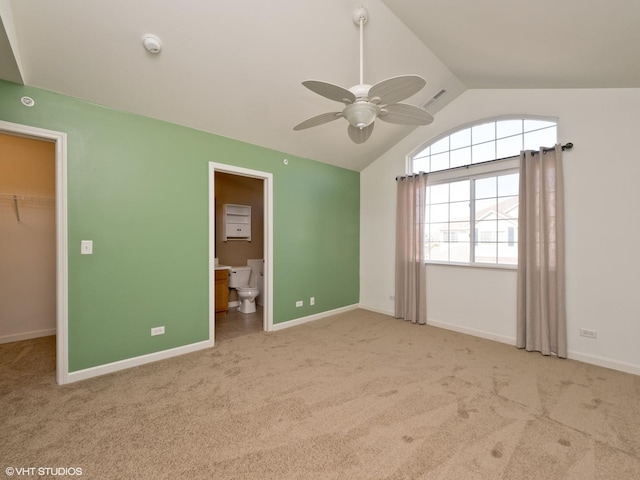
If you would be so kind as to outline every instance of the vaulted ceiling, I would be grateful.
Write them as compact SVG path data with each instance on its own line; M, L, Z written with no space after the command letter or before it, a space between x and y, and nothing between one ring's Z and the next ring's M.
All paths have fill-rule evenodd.
M425 79L428 85L405 102L423 106L441 89L447 92L427 108L434 115L468 88L605 88L640 87L640 58L635 50L640 43L640 3L636 0L609 0L603 3L580 0L482 0L334 0L312 1L288 0L203 1L111 0L105 3L91 0L0 0L0 78L65 94L91 102L187 126L354 170L363 169L415 128L377 121L371 139L357 146L347 136L347 123L343 119L296 133L292 127L311 116L342 109L343 105L315 94L300 84L307 79L321 80L348 88L359 83L359 30L352 20L352 11L361 4L370 12L364 31L364 81L370 85L396 75L417 74ZM142 35L150 32L161 38L164 50L158 55L149 54L142 46Z

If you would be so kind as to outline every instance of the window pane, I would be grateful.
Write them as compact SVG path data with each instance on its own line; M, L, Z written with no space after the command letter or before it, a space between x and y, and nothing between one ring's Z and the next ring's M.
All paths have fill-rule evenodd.
M480 244L485 243L493 243L497 241L497 222L494 220L490 220L486 221L480 221L476 222L475 226L476 238L476 243Z
M497 242L509 243L509 233L515 231L514 228L517 227L517 221L515 222L508 220L498 220L497 225ZM513 242L513 236L512 239Z
M430 242L435 243L448 242L449 236L449 223L431 223L430 230Z
M495 122L492 122L472 127L472 144L474 145L485 142L490 141L495 139Z
M455 133L450 136L450 146L451 150L469 146L471 146L471 130L472 129L468 128Z
M469 242L458 242L449 244L449 261L459 263L470 263L470 246Z
M497 208L499 214L502 218L513 219L518 219L518 203L519 201L517 196L511 196L509 197L502 197L498 199L498 203Z
M524 134L524 150L537 150L541 147L551 147L555 145L557 141L557 130L555 126L549 128Z
M448 136L446 137L441 139L431 145L431 155L438 153L444 152L449 150L449 138Z
M514 174L498 176L498 196L502 197L505 196L518 195L519 189L519 173Z
M515 120L510 120L498 121L496 124L497 138L502 138L519 134L521 134L523 130L523 120L519 119Z
M450 168L467 165L471 164L471 147L467 147L461 149L450 151Z
M453 201L460 201L469 200L470 196L470 180L463 180L465 181L452 182L450 185L450 199L453 203Z
M425 172L429 172L429 162L430 158L428 157L423 157L418 159L414 159L413 164L413 169L412 173L418 173L421 171Z
M463 202L454 202L450 203L450 221L470 221L470 212L469 201L465 201Z
M470 242L470 222L457 222L453 221L449 223L449 240L452 242Z
M446 184L433 185L427 188L430 192L430 198L429 203L433 204L444 203L449 202L449 183L444 183Z
M556 125L556 123L552 121L536 120L532 120L524 119L524 132L528 132Z
M479 243L475 248L475 261L478 263L496 263L497 259L497 243Z
M496 219L496 215L497 207L495 198L489 198L491 199L476 200L475 205L475 216L477 220L481 220Z
M449 167L449 151L437 154L431 156L431 163L430 172L448 169Z
M474 145L472 148L472 163L477 163L496 159L495 142L491 142L478 145Z
M429 156L430 154L431 146L428 146L422 150L414 155L413 158L416 159L422 157Z
M511 246L507 244L502 243L498 245L498 263L502 264L517 265L518 261L518 248L516 243Z
M475 198L477 199L481 198L496 197L497 195L497 177L488 177L475 180Z
M432 242L431 244L430 257L432 261L448 261L449 244L445 242Z
M434 222L448 222L449 218L449 204L439 204L437 205L430 205L430 219L432 226L434 225ZM433 233L433 227L432 228L432 235Z
M522 135L518 135L514 137L509 137L501 139L496 142L496 158L506 158L516 156L518 156L523 148L523 139Z

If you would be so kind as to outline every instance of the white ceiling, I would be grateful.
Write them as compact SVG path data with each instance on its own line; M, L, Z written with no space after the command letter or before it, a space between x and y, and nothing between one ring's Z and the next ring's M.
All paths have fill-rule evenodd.
M358 171L368 165L415 128L378 122L369 141L358 146L348 139L346 121L340 120L296 133L291 128L309 117L341 109L342 104L320 97L300 85L304 79L322 80L348 88L359 82L359 33L351 18L354 8L364 4L371 15L364 32L364 81L371 84L396 75L417 74L424 77L428 86L405 102L422 105L443 88L448 92L428 109L434 114L467 88L640 87L640 60L635 50L640 43L640 2L636 0L610 0L603 2L540 0L361 0L248 0L242 1L98 0L0 0L0 78L53 91L113 108L133 112ZM144 33L154 33L162 39L164 50L157 57L143 50L141 39Z

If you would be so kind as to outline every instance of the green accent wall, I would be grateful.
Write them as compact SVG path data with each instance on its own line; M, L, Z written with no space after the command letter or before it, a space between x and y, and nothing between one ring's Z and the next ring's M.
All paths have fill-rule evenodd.
M52 92L0 81L0 120L67 133L68 147L69 333L69 372L208 340L209 311L208 165L210 161L273 173L274 259L273 320L275 324L355 304L359 302L359 173L139 115L113 110ZM94 255L80 255L80 240L94 241ZM150 328L165 325L166 335L150 337ZM19 99L26 94L36 100L33 107L24 107ZM305 307L295 308L295 300L304 300ZM315 296L316 306L308 306L310 296Z

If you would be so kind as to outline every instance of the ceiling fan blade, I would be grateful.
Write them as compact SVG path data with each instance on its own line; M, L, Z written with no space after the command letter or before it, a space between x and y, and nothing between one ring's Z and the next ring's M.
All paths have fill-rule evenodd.
M316 126L324 124L342 117L342 112L329 112L331 113L326 113L313 117L302 122L294 127L293 130L297 131Z
M368 96L370 102L383 105L395 103L403 100L415 94L425 86L426 82L422 77L415 75L404 75L387 79L380 82L370 88Z
M384 106L379 113L378 118L386 122L407 125L427 125L433 122L434 118L432 115L423 108L407 104L398 103Z
M305 87L322 96L329 99L347 104L355 103L356 96L348 90L342 87L325 82L313 80L302 81L302 83Z
M348 129L348 133L350 138L354 143L359 144L364 143L370 136L372 132L374 127L374 123L371 123L370 125L362 129L349 125Z

